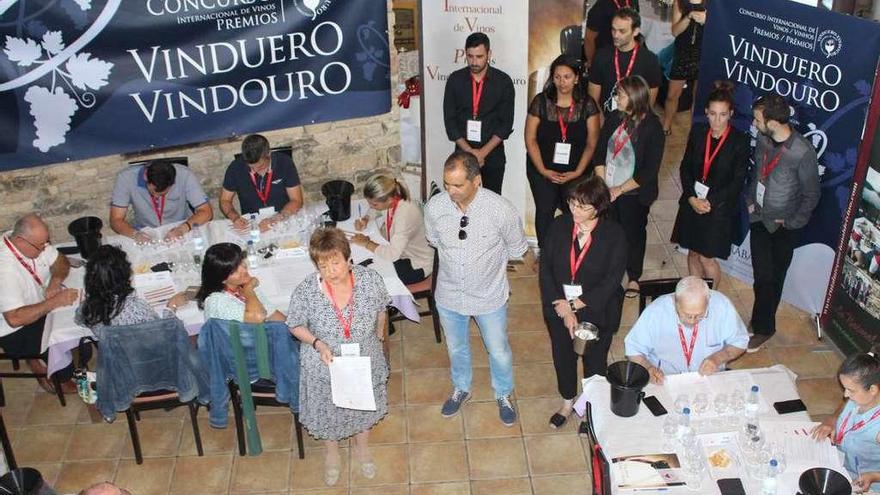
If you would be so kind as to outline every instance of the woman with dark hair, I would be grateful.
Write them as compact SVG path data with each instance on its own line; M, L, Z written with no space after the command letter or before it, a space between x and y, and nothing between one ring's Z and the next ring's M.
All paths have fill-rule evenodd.
M689 275L712 279L717 290L722 271L716 258L727 259L731 248L731 227L749 165L750 146L748 136L730 125L734 110L733 85L730 81L717 81L709 95L705 108L708 124L694 124L691 129L680 167L682 192L680 204L670 240L689 250L687 259Z
M678 110L679 100L686 82L696 87L701 53L701 45L706 17L707 0L674 0L671 24L671 31L674 37L674 54L664 111L663 128L666 134L670 135L672 122Z
M386 307L390 300L382 277L373 269L352 264L350 260L350 246L343 232L333 227L316 230L310 239L309 254L318 271L317 276L309 276L293 290L287 322L293 335L303 343L300 347L300 420L313 437L324 440L326 445L324 482L331 487L338 482L341 468L339 441L354 436L353 448L363 477L373 479L378 471L368 449L369 432L387 413L387 384L389 370L382 348L384 338ZM370 358L372 383L376 409L372 412L335 406L331 395L330 363L338 356L352 353Z
M583 355L584 377L605 374L608 353L615 328L611 328L619 319L620 306L611 302L616 292L620 302L621 281L626 263L626 242L624 232L620 225L606 216L610 206L610 194L602 179L593 175L577 179L569 185L566 196L570 212L556 218L548 229L542 254L539 275L543 314L550 336L558 389L563 401L561 408L549 418L551 427L560 428L571 414L578 383L577 374L578 357L574 351L572 339L578 322L590 322L598 328L599 340L588 345Z
M594 156L595 174L603 178L609 189L612 204L610 210L611 216L619 222L624 229L628 247L626 272L628 280L626 297L636 297L640 291L638 281L642 274L646 243L646 228L650 207L658 195L658 175L664 150L665 138L659 119L650 108L648 83L640 76L631 76L620 80L616 92L618 110L607 116L600 135L597 150Z
M267 320L284 321L284 315L276 310L270 314L267 310L271 305L267 298L258 288L259 280L249 274L246 264L246 254L238 245L230 243L220 243L211 246L205 253L202 269L202 284L196 297L199 308L203 310L205 319L213 318L251 323L260 323Z
M594 100L587 94L580 82L581 67L579 60L567 55L560 55L550 65L550 74L542 92L536 95L529 106L525 129L525 140L527 151L527 175L535 203L535 225L539 246L542 246L544 236L555 215L557 209L567 212L564 194L565 184L583 174L593 156L600 130L598 107Z
M103 326L131 325L155 320L160 318L152 306L136 294L131 282L132 269L125 252L113 245L103 245L88 259L84 281L84 297L77 311L76 318L77 323L91 329ZM183 292L172 297L167 304L167 309L173 312L181 305L186 303L186 297Z
M838 379L844 390L844 396L847 400L841 406L836 414L831 416L813 429L813 437L817 440L829 437L839 450L844 453L844 465L853 480L853 485L859 492L868 491L875 492L880 491L880 360L875 346L871 352L852 355L843 362L838 371Z

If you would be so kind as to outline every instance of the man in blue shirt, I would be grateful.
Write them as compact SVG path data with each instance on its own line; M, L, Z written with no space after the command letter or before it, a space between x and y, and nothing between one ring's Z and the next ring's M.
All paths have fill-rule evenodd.
M726 364L745 352L749 339L745 326L732 303L724 294L710 289L704 280L693 276L683 278L677 285L675 293L662 296L653 301L643 312L625 339L625 351L628 359L645 367L649 372L652 383L662 384L665 375L696 371L703 375L709 375L726 368Z

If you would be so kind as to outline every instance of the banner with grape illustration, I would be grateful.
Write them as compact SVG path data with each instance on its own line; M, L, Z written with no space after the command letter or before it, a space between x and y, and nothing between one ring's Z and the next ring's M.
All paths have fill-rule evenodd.
M0 171L114 154L177 146L253 132L381 114L390 111L390 72L386 1L375 0L359 1L356 8L339 0L59 0L0 0Z

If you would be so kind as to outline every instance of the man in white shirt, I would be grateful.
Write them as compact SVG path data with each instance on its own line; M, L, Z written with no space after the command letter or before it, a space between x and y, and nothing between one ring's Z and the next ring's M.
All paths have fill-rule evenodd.
M745 326L732 303L724 294L710 289L704 280L689 275L678 282L675 293L662 296L654 300L643 312L625 339L625 352L628 359L645 367L649 372L652 383L662 384L665 375L696 371L703 375L708 375L725 369L727 363L735 359L745 352L749 339Z
M4 234L0 248L0 301L0 346L9 357L33 358L28 360L29 367L36 373L46 373L46 354L40 353L45 316L58 307L69 306L77 302L79 295L78 290L65 288L63 284L70 270L69 261L50 244L48 226L35 214L27 214L15 222L13 230ZM58 372L62 382L69 380L72 374L72 366ZM48 382L40 380L41 386L48 388ZM72 384L65 384L65 392L70 388ZM42 355L42 360L34 358Z

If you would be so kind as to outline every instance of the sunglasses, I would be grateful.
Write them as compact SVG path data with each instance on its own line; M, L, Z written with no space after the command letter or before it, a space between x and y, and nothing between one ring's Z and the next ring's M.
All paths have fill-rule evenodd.
M460 229L458 233L458 239L463 240L467 239L467 232L463 229L468 226L469 220L467 216L466 215L461 217L460 224Z

